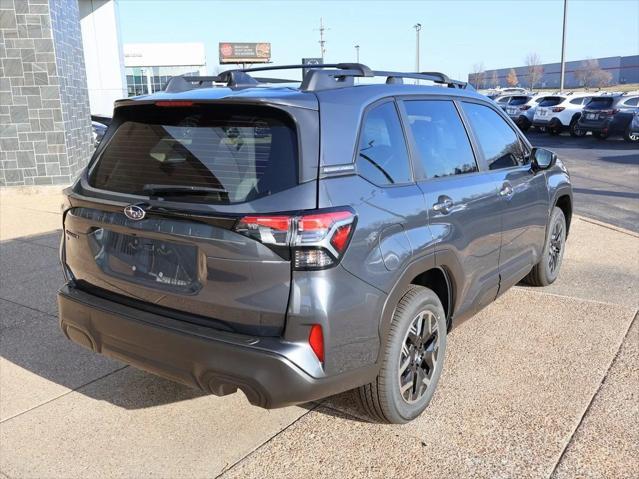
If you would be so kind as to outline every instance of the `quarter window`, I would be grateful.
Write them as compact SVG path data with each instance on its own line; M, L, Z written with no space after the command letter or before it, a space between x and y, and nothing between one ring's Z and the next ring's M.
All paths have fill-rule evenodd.
M512 167L520 165L525 163L523 150L518 136L502 117L489 107L479 104L463 102L463 107L490 170Z
M478 170L472 149L466 132L455 106L451 101L433 100L411 100L405 102L408 119L424 170L429 178L435 178L474 172Z
M360 136L357 164L358 173L365 178L374 183L380 185L399 184L409 182L411 178L409 159L405 140L397 111L393 102L386 102L370 110L366 116Z

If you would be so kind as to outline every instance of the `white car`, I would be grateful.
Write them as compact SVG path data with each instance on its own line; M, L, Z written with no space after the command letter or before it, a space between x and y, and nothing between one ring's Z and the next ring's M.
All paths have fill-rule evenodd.
M528 130L532 124L537 105L546 97L541 94L520 95L514 96L512 100L504 108L506 112L522 131L524 132Z
M585 105L593 97L593 93L562 93L544 97L535 110L533 118L532 125L543 131L548 131L550 134L557 135L563 131L568 130L572 136L580 137L586 135L587 131L579 128L578 121Z

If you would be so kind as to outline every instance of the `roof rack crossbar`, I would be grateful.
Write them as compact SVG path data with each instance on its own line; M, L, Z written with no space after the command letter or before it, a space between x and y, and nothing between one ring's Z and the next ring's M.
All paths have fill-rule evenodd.
M264 78L252 77L249 73L257 72L296 69L308 69L300 85L300 90L307 91L314 91L353 86L355 77L379 77L386 76L386 84L396 84L403 83L403 79L427 80L446 85L451 88L472 88L467 83L450 79L447 75L439 72L412 72L374 71L364 64L358 63L336 63L312 65L304 64L253 67L251 68L227 70L216 76L180 76L170 78L165 88L165 92L180 92L205 87L212 87L219 83L232 88L256 86L260 83L288 83L297 81L277 78Z

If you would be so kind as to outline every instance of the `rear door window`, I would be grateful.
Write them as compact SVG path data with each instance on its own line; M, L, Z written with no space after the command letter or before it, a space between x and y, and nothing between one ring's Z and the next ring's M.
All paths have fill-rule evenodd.
M491 108L480 104L463 102L463 107L490 170L512 167L525 164L525 156L519 138L515 132L501 116Z
M639 97L634 97L636 98L631 98L627 100L622 104L625 106L637 106L639 103Z
M389 101L375 107L366 114L361 132L358 150L357 169L359 174L373 183L379 185L387 185L407 183L412 179L411 171L405 139L396 108L394 102Z
M476 172L478 169L468 136L453 102L442 100L409 100L404 103L409 123L419 154L424 170L429 178L434 178Z
M124 118L90 172L89 182L95 188L136 195L166 197L171 196L171 200L223 204L229 204L246 202L290 188L298 183L298 152L296 130L290 117L280 110L266 107L206 105L180 107L157 107L153 105L135 105L123 114ZM184 192L189 188L194 189L192 193Z

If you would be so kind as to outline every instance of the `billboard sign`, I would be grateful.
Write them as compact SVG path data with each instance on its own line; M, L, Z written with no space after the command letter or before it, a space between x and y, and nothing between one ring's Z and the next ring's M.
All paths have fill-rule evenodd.
M319 65L323 63L322 58L302 58L302 64L305 65L309 65L309 67L313 66L314 65ZM303 71L303 75L305 76L309 70L311 68L304 68Z
M219 60L221 64L228 63L266 63L270 62L271 56L271 43L247 43L221 42L219 45Z

